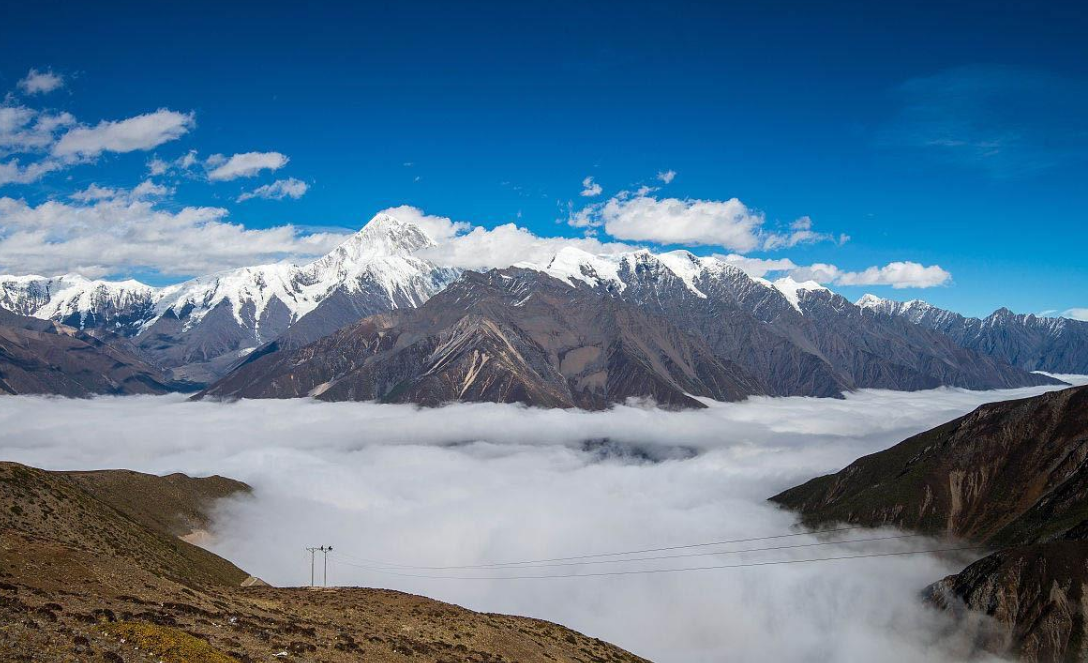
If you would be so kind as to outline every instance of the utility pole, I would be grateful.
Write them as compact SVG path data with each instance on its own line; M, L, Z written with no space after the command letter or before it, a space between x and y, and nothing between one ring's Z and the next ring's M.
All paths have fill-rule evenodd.
M322 550L324 558L324 567L323 582L323 586L327 587L327 553L333 550L332 546L327 546L329 547L322 546L321 550Z
M315 587L315 553L319 551L323 553L323 560L324 564L323 575L323 586L327 586L327 553L333 550L333 546L325 546L323 545L319 547L309 547L304 548L311 553L311 582L310 587Z
M305 549L311 553L311 580L310 587L314 587L314 560L315 552L319 549L314 547L308 547Z

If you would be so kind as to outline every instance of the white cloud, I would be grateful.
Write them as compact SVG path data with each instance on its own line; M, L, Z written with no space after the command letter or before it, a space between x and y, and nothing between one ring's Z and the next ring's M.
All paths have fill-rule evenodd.
M141 150L148 150L180 137L196 126L194 113L182 113L164 109L118 121L103 121L93 127L82 126L71 129L61 137L53 147L52 152L54 156L63 157L81 156L93 157L104 152L114 152L123 153Z
M90 204L74 205L52 201L33 206L22 200L0 196L0 273L31 273L52 274L76 272L92 277L139 269L153 270L166 275L198 275L243 266L289 259L310 259L324 254L344 239L343 235L331 233L306 234L289 225L263 229L249 229L227 220L227 210L213 207L186 207L178 211L159 210L152 201L138 200L134 195L119 195ZM159 185L151 183L137 187L141 195L159 195Z
M946 285L951 279L951 274L939 266L926 266L913 262L893 262L883 266L873 266L861 271L849 271L830 264L820 263L804 266L798 265L789 259L764 259L731 254L717 257L740 268L751 276L762 278L771 273L785 274L798 281L812 280L825 285L855 286L876 285L890 286L896 289L909 288L926 288Z
M214 155L208 159L207 165L210 169L208 173L208 179L215 181L224 181L244 177L251 177L263 170L269 170L274 171L286 165L289 161L288 157L278 152L250 152L231 155L228 159L222 155Z
M293 178L279 180L267 185L260 186L252 191L243 193L237 198L237 202L241 202L255 198L260 198L272 200L281 200L285 198L300 199L308 190L309 186L306 182Z
M413 224L421 228L437 243L443 243L462 233L469 231L473 227L471 223L462 221L454 221L447 217L426 214L421 209L407 205L402 205L381 210L379 213L387 214L407 223Z
M798 280L814 280L820 283L847 286L887 285L895 289L910 288L926 288L946 285L952 278L950 273L937 265L926 266L910 261L896 261L883 266L873 266L859 272L842 270L834 265L815 263L806 267L801 267L791 271L791 276Z
M1063 317L1083 321L1088 321L1088 308L1068 308L1060 314Z
M57 130L74 123L75 119L71 114L64 112L58 114L42 113L24 106L0 105L0 154L36 152L43 150L53 143Z
M666 184L671 183L677 175L676 171L670 169L665 171L659 171L657 174L657 179Z
M699 200L684 200L673 198L658 199L644 195L632 195L624 192L603 203L588 206L572 215L569 222L576 227L602 227L609 235L622 240L647 241L663 244L717 245L739 252L748 252L761 246L760 232L765 219L763 214L749 208L736 198L725 201Z
M566 246L573 246L592 253L621 253L635 248L627 244L602 242L592 238L576 238L542 237L512 223L508 223L491 229L476 226L469 232L449 238L434 248L422 251L416 254L441 265L476 270L507 267L519 263L532 263L538 265L546 265L560 249Z
M603 190L600 184L594 182L594 178L591 176L587 176L582 182L583 189L580 193L581 196L586 197L594 197L600 195Z
M90 202L115 198L122 194L120 191L114 188L102 187L95 183L91 183L88 187L72 194L69 197L73 200L81 202Z
M35 182L46 174L63 168L66 165L52 158L30 163L25 166L20 165L19 159L14 159L5 163L0 163L0 185L12 183L23 184Z
M758 278L762 278L769 273L776 272L787 272L799 267L791 260L786 258L780 259L767 259L755 258L734 254L716 257L739 268L749 275Z
M972 660L971 637L946 613L930 609L917 599L921 587L965 566L971 558L922 555L673 574L503 582L406 578L354 566L360 557L418 565L453 565L542 558L791 533L795 517L764 502L779 490L827 472L988 402L1041 393L1042 389L978 392L944 389L919 392L864 391L839 399L759 399L678 413L623 406L601 413L482 404L429 409L361 403L326 404L304 399L228 403L188 402L183 396L72 399L18 397L0 399L0 457L52 469L123 467L156 473L223 474L252 484L253 496L220 505L209 547L273 584L300 585L309 582L309 560L301 551L316 540L334 544L329 567L330 584L390 587L486 611L528 615L554 621L659 661L940 661ZM662 568L808 558L840 553L919 550L942 545L925 538L730 555L721 552L760 544L713 548L720 556L566 568L574 572L610 569ZM822 540L805 534L787 544L816 544ZM474 575L470 572L408 571L422 575ZM895 535L889 530L845 537ZM540 575L565 569L533 569Z
M85 203L107 200L120 199L135 200L165 197L173 193L173 189L149 180L145 180L131 190L119 189L100 186L96 183L92 183L88 187L69 196L73 200Z
M63 77L49 70L41 71L31 68L26 77L19 81L18 86L25 94L31 95L51 92L63 86L64 82Z

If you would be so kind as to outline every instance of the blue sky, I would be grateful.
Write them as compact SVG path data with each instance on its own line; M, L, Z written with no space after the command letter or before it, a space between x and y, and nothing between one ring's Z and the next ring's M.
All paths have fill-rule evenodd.
M0 11L0 90L6 106L34 112L22 132L42 118L71 114L42 145L4 146L0 121L0 183L8 163L8 180L0 188L0 272L90 265L87 246L103 246L94 275L135 276L159 283L178 279L199 265L221 267L302 247L297 235L358 227L380 209L401 205L489 228L513 222L539 236L584 237L654 246L654 238L670 238L696 251L836 266L830 286L853 299L865 291L899 299L918 297L969 314L985 314L1002 305L1024 313L1088 307L1088 177L1088 10L1076 3L770 3L363 3L356 7L267 3L255 6L54 3L6 3ZM207 261L179 261L162 247L138 261L118 248L131 236L109 225L170 226L185 208L222 210L195 223L239 224L249 229L295 228L277 235L221 231L196 242ZM673 223L662 205L633 205L637 199L678 201L687 215L695 201L721 203L737 197L763 239L756 246L646 228ZM162 132L59 155L66 132L156 113L172 111ZM208 157L252 152L284 154L287 165L231 179L211 179ZM949 273L938 286L893 288L863 271L905 261ZM169 191L141 199L71 199L89 186L128 192L146 180ZM306 185L303 196L237 200L244 193L292 178ZM104 217L100 235L84 235L86 207L108 204L127 221ZM197 166L150 174L150 160L174 161L195 149ZM60 77L56 89L33 91L27 84L30 69ZM817 241L767 242L769 235L788 239L806 216ZM38 178L16 169L51 158L59 165ZM44 237L50 250L26 262L32 239ZM580 196L587 176L602 189L597 196ZM588 205L590 226L568 222ZM189 246L165 233L163 244ZM675 172L667 185L657 174Z

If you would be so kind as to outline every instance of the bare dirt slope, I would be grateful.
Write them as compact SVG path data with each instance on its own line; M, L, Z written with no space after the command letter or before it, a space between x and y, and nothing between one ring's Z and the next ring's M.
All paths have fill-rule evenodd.
M198 496L241 487L222 479L196 480L174 476L158 478L132 473L52 473L12 463L0 463L0 661L123 661L208 662L283 660L291 661L548 662L620 663L643 660L614 646L545 621L480 613L425 598L386 590L355 588L318 590L239 586L248 575L227 561L170 535L182 523L189 522ZM126 489L145 490L161 482L163 495L145 514ZM183 511L191 511L179 520L169 516L168 495L181 495Z

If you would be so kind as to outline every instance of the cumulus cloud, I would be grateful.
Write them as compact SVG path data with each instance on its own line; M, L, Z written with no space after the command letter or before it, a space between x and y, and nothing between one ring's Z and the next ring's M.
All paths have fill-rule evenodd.
M75 118L67 112L55 113L43 113L25 106L15 105L0 105L0 155L15 153L39 152L52 144L58 131L75 123Z
M461 233L467 232L473 227L471 223L463 221L454 221L447 217L427 214L420 209L409 205L403 205L384 209L380 213L392 216L404 222L413 224L419 227L438 243L446 242Z
M30 163L23 166L17 158L5 163L0 163L0 185L13 183L20 184L32 183L49 173L63 168L64 164L55 160L44 160Z
M264 170L276 171L288 163L288 157L278 152L249 152L245 153L235 154L228 158L222 155L214 155L207 160L208 178L213 181L224 181L244 177L251 177Z
M71 200L87 203L98 201L125 198L133 200L165 197L174 192L172 188L156 183L150 180L145 180L131 190L119 189L100 186L96 183L92 183L86 188L70 195Z
M969 635L949 628L949 615L923 607L917 593L928 583L963 567L969 560L925 555L673 574L524 581L470 581L402 577L365 559L421 566L481 564L790 533L795 517L766 504L765 497L991 401L1040 393L1042 388L983 393L944 389L927 392L858 392L844 399L762 398L680 414L626 405L599 413L481 404L430 409L356 403L331 404L308 401L187 402L184 397L71 399L0 398L0 457L52 469L123 467L158 473L223 474L252 484L253 497L223 504L215 520L210 548L273 584L300 585L309 581L307 546L318 540L332 544L330 583L388 587L454 602L479 610L521 614L556 621L658 661L962 660L970 657ZM924 549L936 544L924 538L759 553L568 567L567 572L659 568L817 557L830 551L885 552ZM478 575L473 571L440 572L420 570L417 575ZM800 536L790 543L820 543L816 536Z
M150 176L158 176L177 171L185 173L201 163L196 150L189 150L188 152L173 160L165 160L156 155L151 158L147 164Z
M945 285L952 279L951 274L939 266L926 266L913 262L892 262L882 266L873 266L861 271L848 271L831 264L817 263L810 265L798 265L789 259L765 259L732 254L717 257L740 268L751 276L761 278L771 274L787 275L798 281L812 280L824 285L858 286L869 285L885 285L896 289L911 288L927 288Z
M677 174L674 170L669 169L665 171L659 171L657 174L657 179L666 184L668 184L673 181Z
M25 94L32 95L51 92L63 86L64 82L63 76L56 74L51 70L40 71L32 67L24 78L18 82L18 86Z
M789 272L799 267L789 258L775 259L766 259L749 257L736 254L729 254L717 257L741 269L750 276L761 278L770 273Z
M910 288L927 288L945 285L951 281L951 274L938 265L925 266L912 261L896 261L883 266L873 266L861 271L845 271L833 265L818 263L805 267L798 268L791 271L791 276L799 280L814 280L820 283L850 286L888 285L895 289Z
M83 126L71 129L61 137L52 148L53 155L60 157L93 157L105 152L125 153L134 151L149 150L162 144L179 138L195 127L195 114L183 113L166 109L160 109L153 112L118 121L103 121L93 127Z
M611 254L629 251L635 248L628 244L605 242L592 238L577 238L543 237L513 223L508 223L489 229L477 226L467 233L455 236L433 248L422 251L417 254L441 265L476 270L507 267L520 263L531 263L535 265L546 265L562 247L573 246L592 253Z
M813 230L812 220L808 216L795 220L784 233L766 229L764 214L749 207L736 198L723 201L653 197L654 187L642 186L635 193L623 192L604 202L590 205L571 213L567 223L573 227L601 228L610 235L621 240L647 241L662 244L706 245L722 247L745 254L759 248L770 250L793 247L800 244L834 240L834 236ZM659 179L670 181L675 174L671 171L659 175ZM660 175L668 175L667 180Z
M587 176L582 182L583 189L580 193L581 196L586 197L594 197L600 195L603 190L600 184L594 182L594 178L591 176Z
M80 199L89 204L69 204L52 200L35 206L18 199L0 196L0 272L53 274L75 272L94 277L140 269L181 276L201 274L248 265L291 259L308 259L324 254L344 239L342 234L328 233L307 234L289 225L263 229L249 229L227 220L227 210L213 207L186 207L176 211L158 209L152 201L139 199L164 194L160 185L147 181L126 194L101 187L86 189Z
M699 200L684 200L673 198L658 199L647 195L623 193L599 204L588 206L572 215L569 222L576 227L601 227L610 235L621 240L647 241L663 244L719 245L740 252L747 252L760 247L760 229L764 222L763 214L749 208L736 198L725 201Z
M277 180L270 184L258 187L252 191L245 192L237 198L237 202L241 202L255 198L260 198L272 200L281 200L285 198L300 199L308 190L309 186L306 182L293 178Z

